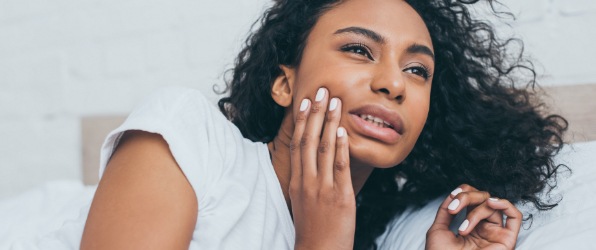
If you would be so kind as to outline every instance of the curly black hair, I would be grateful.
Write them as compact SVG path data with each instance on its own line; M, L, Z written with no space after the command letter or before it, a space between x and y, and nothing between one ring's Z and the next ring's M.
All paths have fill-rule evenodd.
M432 85L430 111L424 128L413 150L404 161L394 168L375 169L357 196L357 217L354 249L376 249L375 239L383 233L388 222L408 205L422 205L464 183L489 192L493 196L505 198L513 202L529 202L540 210L549 210L559 202L546 200L540 194L552 190L556 185L557 166L552 159L564 145L563 134L567 128L567 121L559 115L550 114L538 97L534 65L525 57L522 41L513 38L502 40L496 36L494 28L487 22L473 18L469 8L474 4L487 3L495 15L504 14L495 10L496 0L406 0L423 19L430 33L435 53L435 74ZM275 0L273 6L267 9L256 29L247 39L237 58L225 91L230 93L218 102L220 109L240 130L245 137L253 141L270 142L279 130L285 109L276 104L270 94L273 81L281 72L280 65L299 66L306 39L318 18L328 10L341 3L341 0ZM396 177L407 178L407 183L399 188Z

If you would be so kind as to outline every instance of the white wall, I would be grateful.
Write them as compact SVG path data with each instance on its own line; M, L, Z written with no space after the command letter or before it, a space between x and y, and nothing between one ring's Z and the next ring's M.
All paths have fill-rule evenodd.
M231 66L235 55L251 24L260 14L269 0L53 0L0 0L0 198L14 194L48 180L81 178L80 117L105 114L125 114L144 96L159 86L170 85L190 86L203 90L214 102L217 98L212 91L213 84L220 83L223 71ZM544 84L596 83L596 71L591 69L596 51L596 30L590 25L596 23L596 0L504 0L519 17L513 24L514 32L525 39L528 51L540 62Z
M212 85L222 83L221 76L225 69L230 67L239 48L252 23L264 8L266 0L52 0L0 0L0 198L13 194L47 180L81 178L80 118L85 116L128 113L136 102L154 89L166 85L191 86L202 90L215 101Z
M537 62L536 66L540 74L541 84L545 85L590 84L596 83L596 72L593 68L594 64L593 59L596 55L596 47L593 41L596 40L596 29L594 25L596 21L596 0L500 0L518 17L511 24L515 34L524 40L526 46L526 50ZM512 28L502 27L510 30Z

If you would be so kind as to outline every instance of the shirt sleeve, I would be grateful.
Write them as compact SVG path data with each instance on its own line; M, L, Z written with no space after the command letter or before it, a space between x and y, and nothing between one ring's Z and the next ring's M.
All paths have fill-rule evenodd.
M197 90L185 88L170 88L160 90L152 95L135 108L122 125L108 135L102 147L100 162L100 178L123 133L129 130L139 130L159 134L165 139L173 156L197 195L200 210L205 206L210 205L204 199L212 188L225 174L239 150L244 140L239 130L213 105Z

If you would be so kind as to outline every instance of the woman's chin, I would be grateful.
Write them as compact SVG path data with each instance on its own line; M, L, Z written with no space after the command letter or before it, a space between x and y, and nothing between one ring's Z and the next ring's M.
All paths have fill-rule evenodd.
M372 143L369 141L354 141L350 141L350 147L349 145L350 153L351 165L356 166L365 166L377 168L391 168L401 163L411 151L401 147L388 147L385 145L377 145L380 143Z
M369 167L378 168L390 168L395 166L402 162L406 157L399 157L398 153L388 153L384 154L377 152L361 152L358 150L354 150L350 149L350 164L353 166Z

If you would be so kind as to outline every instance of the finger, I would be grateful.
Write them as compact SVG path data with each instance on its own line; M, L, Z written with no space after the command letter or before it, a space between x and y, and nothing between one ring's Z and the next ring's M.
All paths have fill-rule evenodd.
M456 214L460 212L463 208L468 207L473 207L481 204L487 200L490 196L489 192L479 191L471 191L467 192L463 191L453 197L452 202L448 206L449 213Z
M502 218L501 211L493 209L485 202L468 211L466 218L462 223L458 229L459 233L464 236L468 235L479 223L490 223L495 226L502 227Z
M309 114L310 100L306 99L303 99L297 112L295 118L294 126L294 130L290 144L291 170L291 174L290 178L291 182L294 181L302 181L302 173L301 148L301 139L305 128L308 115Z
M496 211L491 215L485 219L487 221L491 223L499 226L503 228L504 224L503 218L504 220L503 212L498 210L494 210Z
M454 199L450 195L445 198L445 199L440 206L436 214L435 220L434 221L429 230L429 232L433 231L434 230L449 230L449 226L451 223L453 219L454 215L449 212L448 210L448 206L453 200ZM454 192L456 191L458 190L454 190Z
M324 88L319 88L316 95L315 100L311 105L305 129L302 135L301 147L303 180L314 178L316 178L317 172L317 153L326 109L327 105L327 90Z
M333 167L336 154L336 146L337 130L341 116L341 101L337 98L332 98L330 102L326 117L320 144L319 145L317 158L318 164L318 176L323 184L321 185L333 186Z
M453 208L448 210L452 210L460 207L461 201L460 199L457 199L457 201L453 201L457 195L463 192L479 191L477 189L467 184L462 184L452 191L449 196L451 199L450 204L449 202L448 207ZM458 211L454 213L451 214L457 214L461 209L455 211Z
M453 220L454 214L450 213L449 206L453 203L456 196L465 190L466 191L477 191L472 187L468 185L464 184L458 187L451 192L446 198L441 205L438 210L436 215L435 220L431 229L440 229L449 230L449 226ZM459 207L459 200L457 203Z
M505 228L515 233L515 235L518 235L520 228L522 223L523 215L512 203L505 199L490 198L487 203L488 206L494 209L501 210L506 217L505 224Z
M479 191L478 189L474 188L474 187L467 184L463 184L459 186L450 193L451 198L453 198L458 194L462 192Z
M352 183L350 166L349 149L349 141L347 131L342 127L337 128L337 134L335 150L335 157L333 167L333 176L335 188L344 192L353 194L354 190L353 189Z

